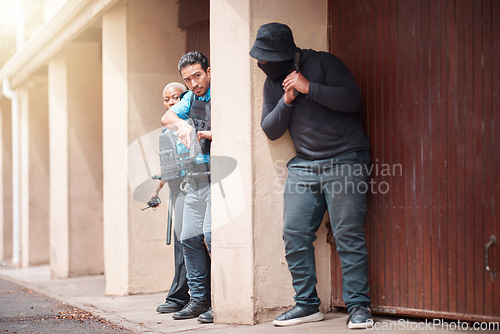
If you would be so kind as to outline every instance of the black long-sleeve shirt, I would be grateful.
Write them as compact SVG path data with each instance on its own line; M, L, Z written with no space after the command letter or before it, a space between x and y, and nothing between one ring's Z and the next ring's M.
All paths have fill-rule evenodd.
M331 158L350 151L357 151L370 149L370 142L361 122L359 112L361 108L361 96L356 82L341 60L329 53L310 50L302 50L300 69L302 75L308 79L310 83L309 93L297 96L292 105L287 105L283 99L282 81L273 82L266 78L264 86L264 99L261 126L267 137L272 140L280 138L288 128L298 156L310 160Z

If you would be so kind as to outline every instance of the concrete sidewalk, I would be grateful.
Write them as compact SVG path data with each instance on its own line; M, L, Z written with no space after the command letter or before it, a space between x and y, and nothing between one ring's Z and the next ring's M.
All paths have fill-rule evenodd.
M53 298L61 302L89 312L112 323L130 330L136 333L190 333L194 332L213 333L301 333L340 333L402 333L457 333L449 328L435 327L431 329L424 320L413 320L404 326L401 319L376 316L374 317L379 326L370 330L349 330L346 326L347 315L340 313L327 313L323 321L310 324L304 324L288 327L274 327L270 322L253 326L217 324L199 324L196 319L182 320L173 320L170 314L160 314L155 312L156 306L163 303L166 293L147 294L118 297L104 296L104 276L93 276L63 279L50 279L50 268L45 266L22 269L0 268L0 274L3 278ZM481 331L481 333L498 333L498 331ZM427 323L433 321L428 319ZM469 329L469 333L474 332Z

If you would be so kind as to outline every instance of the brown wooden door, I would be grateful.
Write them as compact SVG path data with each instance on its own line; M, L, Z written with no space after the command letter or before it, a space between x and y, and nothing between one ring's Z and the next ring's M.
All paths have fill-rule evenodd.
M470 320L500 319L500 280L486 270L486 245L493 234L498 241L488 249L490 268L500 274L500 104L500 0L330 0L330 51L342 59L357 80L363 96L363 119L372 142L373 184L366 229L370 256L370 280L373 305L376 311L420 316ZM342 306L341 274L338 258L335 253L332 273L334 306Z

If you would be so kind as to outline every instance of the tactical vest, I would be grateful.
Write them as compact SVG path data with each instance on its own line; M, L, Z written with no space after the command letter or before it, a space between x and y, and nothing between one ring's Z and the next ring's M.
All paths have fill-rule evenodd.
M178 136L176 132L164 129L161 134L159 140L159 152L161 172L161 180L168 183L175 196L179 190L180 184L184 182L188 174L190 179L205 178L210 177L205 175L197 175L209 171L209 164L196 164L193 160L200 151L204 154L210 154L211 140L202 139L199 143L199 148L197 144L189 150L178 141ZM194 93L191 97L190 119L187 122L194 127L196 131L211 131L210 101L203 101L194 99ZM181 95L182 97L186 92Z
M211 106L210 101L203 101L195 99L193 94L191 98L190 116L193 120L195 131L211 131ZM201 150L203 154L210 154L211 140L205 139L201 139L200 144Z

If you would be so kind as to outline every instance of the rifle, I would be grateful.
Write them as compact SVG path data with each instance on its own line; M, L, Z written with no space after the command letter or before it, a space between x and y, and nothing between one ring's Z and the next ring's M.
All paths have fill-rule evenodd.
M197 170L195 161L198 155L201 154L201 149L197 139L197 132L193 129L190 137L190 149L179 150L177 146L177 135L174 135L173 132L163 132L160 138L160 155L161 175L153 175L152 179L158 179L169 184L170 192L167 221L166 242L167 246L171 244L172 225L174 209L174 202L177 196L174 193L170 181L183 179L180 185L176 185L182 192L186 193L188 185L187 179L197 179L203 177L208 178L211 172L201 172ZM155 207L160 203L157 197L147 203L149 207L142 209L144 210L151 207ZM193 126L191 118L190 126ZM158 203L156 204L154 200L157 199Z

